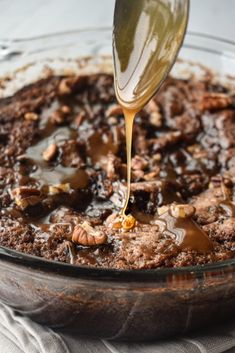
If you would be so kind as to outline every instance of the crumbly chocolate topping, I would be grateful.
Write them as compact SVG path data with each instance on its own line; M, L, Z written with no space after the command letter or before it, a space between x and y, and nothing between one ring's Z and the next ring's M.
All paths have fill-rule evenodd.
M116 102L113 86L113 77L105 74L77 77L53 77L42 80L24 88L11 97L0 100L0 244L20 251L53 260L88 266L139 269L163 267L176 267L209 263L234 257L235 231L235 205L234 201L235 167L235 98L227 88L214 84L210 81L182 80L169 78L155 97L138 115L135 121L133 141L132 175L131 196L128 208L129 218L122 220L117 216L124 202L126 171L125 134L124 121L120 107ZM192 248L186 237L180 244L179 240L185 227L193 227L198 230L197 247ZM206 251L201 251L200 242L204 242Z

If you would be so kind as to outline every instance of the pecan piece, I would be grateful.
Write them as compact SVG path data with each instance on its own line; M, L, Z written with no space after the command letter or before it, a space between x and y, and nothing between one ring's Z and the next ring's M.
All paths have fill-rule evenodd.
M174 204L170 206L170 211L172 216L176 218L187 218L192 217L195 213L196 209L192 205L186 204L178 204L174 205Z
M208 93L203 96L202 100L199 104L199 109L202 111L210 110L211 111L217 110L224 109L230 106L232 102L231 97L228 96L228 95L221 93Z
M71 190L70 185L69 183L63 183L65 184L51 185L50 184L48 191L50 195L53 195L61 193L67 193Z
M70 114L71 112L71 108L69 106L65 105L64 104L61 108L62 113L66 114Z
M170 206L162 205L164 206L158 207L157 211L159 216L160 216L169 211Z
M75 226L72 236L72 241L77 244L79 244L85 246L90 246L101 245L107 242L107 236L103 233L94 229L87 221L86 221L79 225Z
M24 210L25 209L29 206L33 206L39 203L40 203L41 199L40 196L41 192L38 189L26 187L20 187L13 189L11 192L11 194L15 202L20 208Z
M106 225L110 228L117 230L129 231L129 230L133 229L136 225L136 220L131 214L127 215L119 215L115 213L113 214L111 214L106 220Z
M39 118L38 114L37 114L33 112L28 112L24 114L24 119L26 120L33 121L37 121Z
M43 154L43 159L48 162L52 160L53 160L57 153L57 149L58 149L56 144L54 143L52 143L52 144L48 146L48 149L47 147L45 151L44 149L42 156Z
M121 216L115 213L111 214L106 220L105 223L108 227L113 229L117 229L117 230L122 228L122 220Z
M147 181L152 181L156 179L159 174L160 170L160 168L155 168L156 170L151 172L144 175L144 180Z
M74 79L72 78L65 78L61 80L58 88L58 91L60 95L67 95L71 93L72 91L71 87L74 81Z

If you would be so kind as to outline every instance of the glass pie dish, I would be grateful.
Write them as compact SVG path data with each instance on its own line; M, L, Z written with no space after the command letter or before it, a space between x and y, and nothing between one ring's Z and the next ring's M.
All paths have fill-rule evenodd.
M67 331L71 334L87 335L119 340L147 340L182 334L197 328L214 324L226 320L232 319L235 306L235 259L207 265L178 268L162 268L151 270L125 270L89 268L60 263L21 253L1 246L0 251L0 300L19 312L44 325ZM112 72L111 47L111 29L92 29L51 35L25 40L0 41L0 96L7 97L25 85L52 74L62 74ZM232 76L235 71L235 44L219 39L193 33L188 33L176 64L172 71L172 76L187 77L194 75L208 75L206 67L216 72L215 79L234 87L234 80Z

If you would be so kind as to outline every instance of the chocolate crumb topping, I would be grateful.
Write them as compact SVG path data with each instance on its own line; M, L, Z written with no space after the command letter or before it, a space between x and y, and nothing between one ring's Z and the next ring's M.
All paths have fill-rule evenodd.
M94 267L108 267L120 269L143 269L163 267L176 267L210 263L234 257L235 222L234 178L235 166L235 103L233 95L227 88L213 85L211 81L184 80L168 78L158 94L137 116L134 128L131 195L127 211L128 216L118 216L124 201L126 186L125 128L121 108L116 102L113 86L113 76L106 74L92 74L87 76L71 77L50 77L25 87L13 96L0 101L0 245L52 260Z

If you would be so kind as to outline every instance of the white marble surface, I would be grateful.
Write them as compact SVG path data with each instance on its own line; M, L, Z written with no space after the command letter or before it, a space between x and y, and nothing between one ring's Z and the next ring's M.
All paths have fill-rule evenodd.
M113 12L114 0L0 0L0 38L19 38L30 37L51 32L55 32L87 27L100 26L111 26ZM235 0L191 0L191 6L189 26L189 30L206 33L235 41L235 28L234 24L235 12Z

